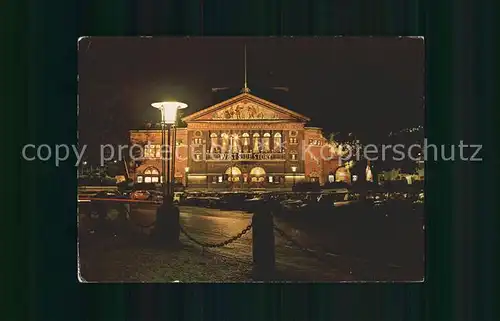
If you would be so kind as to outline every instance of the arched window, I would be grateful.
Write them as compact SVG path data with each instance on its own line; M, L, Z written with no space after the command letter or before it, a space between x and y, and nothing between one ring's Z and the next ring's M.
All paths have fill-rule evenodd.
M266 174L265 170L261 167L255 167L251 169L250 174L250 175L255 176L264 176Z
M270 133L265 133L263 136L263 151L266 152L270 152L270 137L271 137Z
M220 151L220 147L218 143L218 137L216 133L211 133L210 136L210 144L211 142L210 148L210 152L219 151Z
M232 176L237 176L242 174L241 170L237 167L235 166L233 166L226 169L225 174Z
M233 134L231 137L231 149L232 153L236 153L240 152L240 147L239 136L237 134Z
M349 182L350 180L350 174L349 170L345 167L338 167L335 172L335 181L338 182Z
M242 173L240 169L237 167L233 166L228 168L227 169L225 172L226 175L228 175L228 181L239 182Z
M264 169L261 167L253 167L250 172L250 176L251 182L264 182L266 173Z
M249 134L247 133L243 133L242 136L242 146L243 152L248 153L250 150L250 141Z
M253 151L254 153L258 153L259 151L259 147L260 141L259 143L260 137L259 133L254 133L253 136Z
M222 143L221 150L224 154L225 153L228 151L229 141L229 137L227 133L223 133L221 136L222 140Z
M283 152L282 151L282 136L280 132L274 134L273 148L274 152L279 153Z
M160 182L160 174L159 170L154 167L149 167L145 169L143 173L143 182L146 183L156 183Z

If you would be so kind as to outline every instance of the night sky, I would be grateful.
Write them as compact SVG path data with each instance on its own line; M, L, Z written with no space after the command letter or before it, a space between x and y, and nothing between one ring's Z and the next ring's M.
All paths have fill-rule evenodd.
M155 38L92 38L79 41L79 130L80 144L88 144L88 152L98 151L100 144L128 144L128 129L140 128L146 121L159 121L159 112L150 106L151 102L174 99L189 104L184 114L190 114L238 93L244 83L244 45L247 44L247 61L248 85L253 94L310 117L310 126L322 127L325 132L352 132L364 140L376 140L386 136L388 132L424 124L425 49L423 40L415 38ZM231 87L215 95L211 89L215 87ZM274 90L270 87L289 87L289 92Z

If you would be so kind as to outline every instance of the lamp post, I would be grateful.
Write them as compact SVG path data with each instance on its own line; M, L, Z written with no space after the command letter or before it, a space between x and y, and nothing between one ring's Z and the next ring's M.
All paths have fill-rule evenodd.
M186 190L188 186L188 176L190 168L189 167L185 167L185 186Z
M176 148L177 144L176 135L177 129L176 131L176 127L175 123L172 127L173 133L171 142L169 142L169 145L172 146L171 149L171 155L173 155L171 158L171 162L172 162L171 166L171 170L170 172L171 176L170 180L172 188L171 192L175 192L175 174Z
M178 109L182 109L187 107L187 104L181 102L169 101L160 102L150 104L161 111L161 118L162 140L162 158L161 156L162 164L163 189L164 201L167 197L171 197L171 186L170 164L173 164L171 154L171 131L172 125L174 125L176 121ZM166 158L163 151L165 147L167 148ZM164 146L167 141L168 146Z
M172 191L171 186L171 162L173 169L173 164L171 148L171 127L175 124L177 116L177 109L187 108L187 104L179 102L158 102L151 105L161 111L162 146L161 161L162 162L163 194L163 204L157 208L155 228L154 227L153 235L158 241L164 244L175 246L179 243L180 230L179 219L180 213L178 208L173 205ZM167 149L165 153L165 146Z
M292 166L291 169L293 173L293 187L295 187L296 183L296 179L295 175L297 168L297 166Z

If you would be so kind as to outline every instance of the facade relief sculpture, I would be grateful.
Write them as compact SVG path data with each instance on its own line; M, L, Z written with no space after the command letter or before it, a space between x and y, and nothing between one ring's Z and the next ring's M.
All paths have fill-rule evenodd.
M194 122L188 124L188 129L191 130L199 129L220 130L245 130L243 129L253 130L257 129L264 130L300 130L304 128L304 123L268 123L264 122L260 123L243 123L222 123L213 124L206 122Z
M279 119L279 114L269 109L255 104L249 103L248 104L242 103L238 103L233 105L216 112L212 115L212 119L217 120L250 120L267 119L265 120L274 119Z

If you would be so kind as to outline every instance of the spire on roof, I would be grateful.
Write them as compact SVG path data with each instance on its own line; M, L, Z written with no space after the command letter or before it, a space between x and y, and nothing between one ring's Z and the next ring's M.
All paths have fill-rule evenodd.
M244 86L242 90L243 93L249 93L250 91L249 87L248 89L247 78L247 67L246 50L246 44L244 47Z

